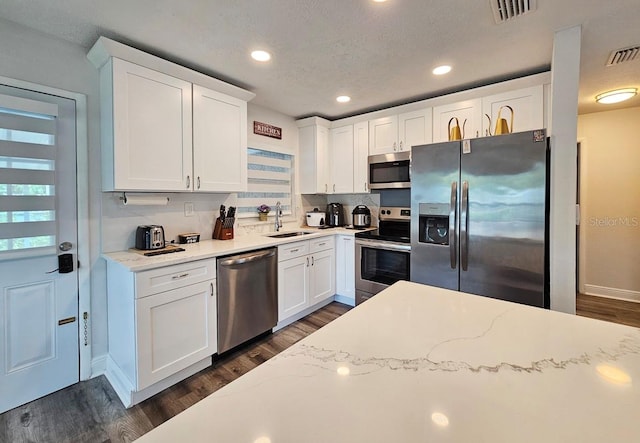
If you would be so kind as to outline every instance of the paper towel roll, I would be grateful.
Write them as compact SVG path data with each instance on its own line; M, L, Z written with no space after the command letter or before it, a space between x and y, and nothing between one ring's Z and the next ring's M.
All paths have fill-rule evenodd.
M165 206L169 203L169 198L165 196L160 195L138 194L128 194L124 193L121 199L125 206L146 205L160 205Z

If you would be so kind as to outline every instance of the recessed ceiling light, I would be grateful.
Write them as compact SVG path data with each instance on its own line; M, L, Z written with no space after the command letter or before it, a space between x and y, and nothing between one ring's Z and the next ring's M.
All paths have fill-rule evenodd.
M254 60L258 61L263 62L269 61L271 58L271 54L265 51L261 50L256 50L251 52L251 56Z
M343 95L344 96L339 96L335 99L340 103L346 103L350 101L351 99L351 97Z
M446 74L450 72L452 68L448 65L442 65L433 69L432 73L435 75L442 75Z
M374 2L379 3L385 2L387 0L373 0Z
M603 93L596 96L596 102L606 104L611 104L621 102L631 98L637 94L637 88L624 88Z

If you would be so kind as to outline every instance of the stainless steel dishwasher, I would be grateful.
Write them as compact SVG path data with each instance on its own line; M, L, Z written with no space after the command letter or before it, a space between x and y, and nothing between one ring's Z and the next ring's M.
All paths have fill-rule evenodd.
M218 352L220 354L257 336L272 329L277 323L278 308L277 301L277 248L271 248L230 256L217 258L217 314Z

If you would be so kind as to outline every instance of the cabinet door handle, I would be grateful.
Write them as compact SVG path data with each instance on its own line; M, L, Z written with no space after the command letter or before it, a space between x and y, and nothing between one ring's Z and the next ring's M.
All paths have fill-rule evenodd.
M306 266L309 267L309 257L306 257Z
M399 150L402 151L403 149L403 141L400 141L399 144Z
M311 260L311 266L314 266L314 258L312 255Z
M213 298L214 295L214 292L213 283L210 283L210 294Z
M364 190L367 191L368 189L367 188L368 186L366 181L364 184Z
M325 193L327 193L328 189L328 184L325 184Z
M333 190L334 194L336 190L336 186L334 183L333 185Z
M201 185L200 176L198 176L197 179L197 189L200 189Z
M190 177L188 174L186 182L186 189L190 189L191 185L190 181Z
M393 150L396 151L397 151L397 144L395 141L393 144Z
M188 273L182 273L184 274L176 275L172 276L172 279L175 280L187 277L190 274Z

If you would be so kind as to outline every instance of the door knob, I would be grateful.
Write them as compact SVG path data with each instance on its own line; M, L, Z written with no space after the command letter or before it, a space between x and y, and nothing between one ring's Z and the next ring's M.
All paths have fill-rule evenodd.
M59 249L62 251L67 251L71 250L73 246L72 243L66 241L59 244Z

